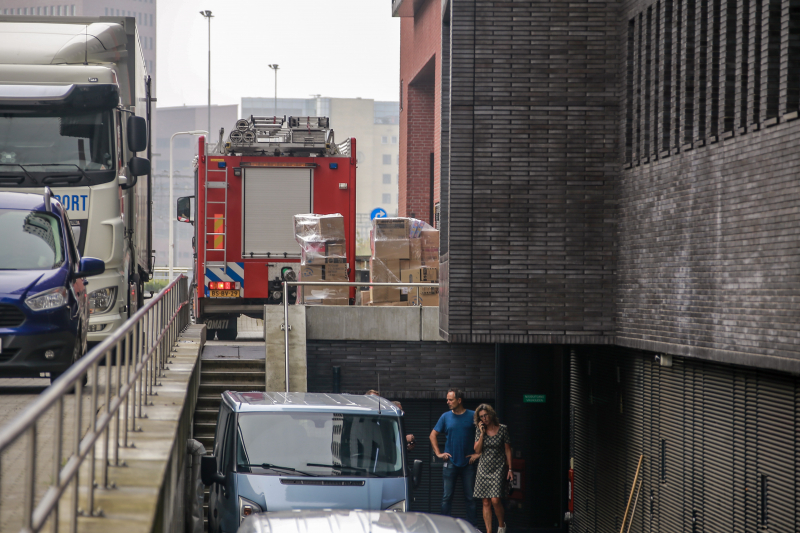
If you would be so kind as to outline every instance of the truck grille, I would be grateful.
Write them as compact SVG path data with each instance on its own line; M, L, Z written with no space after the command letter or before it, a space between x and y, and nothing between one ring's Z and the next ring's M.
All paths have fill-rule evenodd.
M0 304L0 327L15 327L21 325L24 321L25 317L22 311L15 306L6 304Z

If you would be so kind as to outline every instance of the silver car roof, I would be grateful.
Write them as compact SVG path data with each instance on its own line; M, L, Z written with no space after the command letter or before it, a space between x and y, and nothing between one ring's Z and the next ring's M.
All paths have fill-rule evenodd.
M225 391L222 396L224 401L236 412L294 412L298 411L349 412L369 414L379 414L393 416L402 416L400 409L387 399L373 395L329 394L325 393L281 392L267 392L259 391L247 392Z
M259 514L253 515L244 520L237 533L397 533L477 533L477 531L464 520L445 516L410 512L332 510L334 511L291 511Z

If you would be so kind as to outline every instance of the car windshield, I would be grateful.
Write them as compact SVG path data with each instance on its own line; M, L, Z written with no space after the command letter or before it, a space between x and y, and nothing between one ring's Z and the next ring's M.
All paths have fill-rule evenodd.
M240 413L238 420L237 455L237 471L270 475L290 475L295 471L300 475L364 477L397 477L403 475L401 436L397 420L390 417L308 412L282 413Z
M63 262L63 245L58 220L55 216L45 213L20 210L0 209L0 250L5 250L0 255L0 270L47 270L59 267Z
M0 172L20 172L16 165L32 165L27 171L68 171L70 166L74 172L76 166L83 170L108 170L114 168L112 125L111 111L74 111L65 107L38 111L0 112Z

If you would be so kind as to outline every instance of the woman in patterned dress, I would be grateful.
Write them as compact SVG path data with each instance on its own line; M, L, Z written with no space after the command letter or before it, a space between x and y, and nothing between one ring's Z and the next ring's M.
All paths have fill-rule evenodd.
M473 498L483 498L483 515L487 533L492 533L492 507L498 519L498 533L505 533L504 509L501 499L506 493L506 483L512 479L510 438L507 426L500 424L496 412L489 404L481 404L475 411L475 417L476 433L474 449L477 454L481 454L477 472Z

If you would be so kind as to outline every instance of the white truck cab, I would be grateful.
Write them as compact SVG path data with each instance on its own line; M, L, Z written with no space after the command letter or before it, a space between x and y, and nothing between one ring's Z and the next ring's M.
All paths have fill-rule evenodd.
M41 193L47 185L69 213L80 254L105 260L106 273L91 279L89 342L100 342L119 327L141 303L141 290L152 271L151 213L149 147L150 80L146 71L134 17L14 17L0 17L0 190Z

